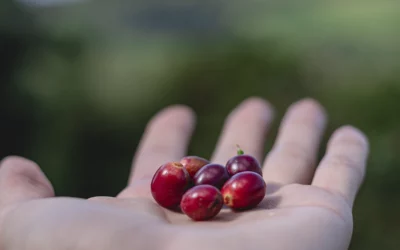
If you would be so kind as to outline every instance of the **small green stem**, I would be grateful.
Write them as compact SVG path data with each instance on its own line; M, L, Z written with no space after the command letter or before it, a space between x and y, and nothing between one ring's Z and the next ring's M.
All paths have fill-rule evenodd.
M237 154L239 155L243 155L244 153L244 152L237 143L236 147L237 145Z

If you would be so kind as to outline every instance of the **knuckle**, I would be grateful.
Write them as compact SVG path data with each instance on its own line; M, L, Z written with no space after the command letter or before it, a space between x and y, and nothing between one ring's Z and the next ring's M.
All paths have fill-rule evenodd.
M147 151L149 155L147 156L156 155L168 155L173 151L170 144L158 143L154 143L156 144L152 144Z
M334 155L336 156L331 156L324 159L324 164L334 169L343 169L343 168L347 171L351 171L353 175L361 179L363 179L365 174L361 163L355 160L350 157L341 155Z
M315 158L306 147L297 142L289 142L280 146L278 149L279 154L284 157L287 158L295 159L295 160L307 165L311 165L315 164Z

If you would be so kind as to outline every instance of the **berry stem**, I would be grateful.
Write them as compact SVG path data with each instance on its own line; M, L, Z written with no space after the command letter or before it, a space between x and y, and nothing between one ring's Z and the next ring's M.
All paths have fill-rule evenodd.
M244 153L244 152L237 143L236 147L237 145L237 154L239 155L243 155Z

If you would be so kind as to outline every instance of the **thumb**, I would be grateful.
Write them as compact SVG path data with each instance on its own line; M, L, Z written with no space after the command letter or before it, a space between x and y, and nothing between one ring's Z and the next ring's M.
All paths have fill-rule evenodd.
M54 191L52 185L36 163L21 157L13 156L9 156L2 160L0 164L0 208L4 208L5 206L12 205L17 203L34 199L45 198L54 196Z

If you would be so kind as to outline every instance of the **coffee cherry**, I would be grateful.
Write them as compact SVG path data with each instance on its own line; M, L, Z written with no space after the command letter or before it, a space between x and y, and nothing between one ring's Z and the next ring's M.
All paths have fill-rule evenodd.
M251 171L256 173L262 176L262 169L259 163L256 158L252 157L254 156L244 154L242 150L241 150L238 145L238 155L233 157L227 162L226 167L227 170L230 176L232 176L238 173L246 171Z
M163 164L156 172L153 177L151 184L151 192L153 197L158 204L163 207L170 209L174 209L178 207L181 201L183 195L192 185L192 181L189 174L182 164L177 162L168 162L170 163Z
M201 168L207 164L209 164L209 161L203 158L196 156L186 156L181 159L180 162L186 169L190 176L193 178L194 176Z
M193 220L197 221L201 221L208 220L214 217L219 213L223 206L223 200L222 196L220 192L216 187L209 185L200 185L192 188L187 191L184 195L181 201L180 206L183 213L184 213Z
M229 178L230 177L225 167L219 164L208 164L201 168L196 174L193 179L195 185L208 184L214 186L219 189L222 188L222 187Z
M229 179L221 189L225 205L226 205L234 210L245 210L250 209L255 207L262 201L265 196L266 192L266 184L262 177L258 174L250 171L244 171L236 174Z

